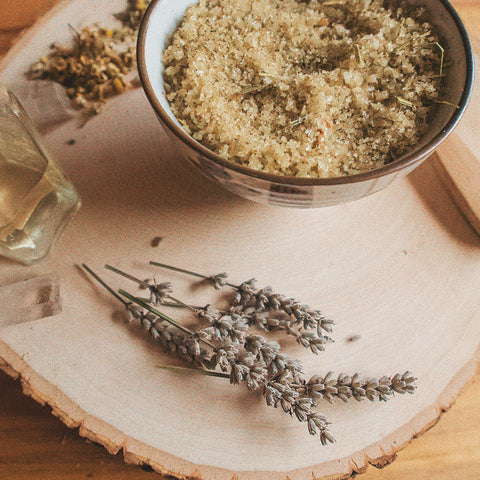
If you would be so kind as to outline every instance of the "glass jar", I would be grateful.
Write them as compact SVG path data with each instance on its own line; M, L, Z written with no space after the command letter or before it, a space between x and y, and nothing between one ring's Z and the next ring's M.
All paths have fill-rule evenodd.
M50 154L46 150L38 133L18 100L7 88L0 84L0 255L25 264L29 264L44 257L49 251L52 244L66 225L68 221L80 208L80 200L78 194L70 180L65 176Z

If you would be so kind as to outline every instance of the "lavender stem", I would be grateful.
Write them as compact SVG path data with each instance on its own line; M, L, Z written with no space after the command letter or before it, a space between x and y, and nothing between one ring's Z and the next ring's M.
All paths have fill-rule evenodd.
M146 288L149 288L149 285L145 282L133 276L114 267L107 264L106 263L105 268L115 273L135 282L141 285Z
M127 307L130 303L125 301L120 295L119 295L107 284L94 272L84 263L82 263L82 267L99 283L117 299Z
M157 262L153 261L150 261L149 264L170 270L186 274L207 280L211 279L210 278L209 276L204 275L188 270ZM232 288L237 288L239 287L230 283L226 283L225 285L227 285L231 287Z

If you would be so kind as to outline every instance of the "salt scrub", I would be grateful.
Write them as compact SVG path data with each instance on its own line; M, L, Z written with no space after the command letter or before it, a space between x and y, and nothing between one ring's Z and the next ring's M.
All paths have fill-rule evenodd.
M336 177L374 170L393 160L417 143L428 127L428 113L435 107L440 85L441 48L430 24L423 22L421 9L408 10L402 2L393 10L384 8L382 0L313 0L306 2L294 0L201 0L189 8L163 54L165 91L173 113L193 137L221 156L249 168L275 174L304 177Z

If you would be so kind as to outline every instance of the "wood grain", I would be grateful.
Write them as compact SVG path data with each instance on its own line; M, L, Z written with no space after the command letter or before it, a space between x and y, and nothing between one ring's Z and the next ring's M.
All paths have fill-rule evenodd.
M146 478L162 478L157 475L144 472L138 468L125 465L119 456L114 457L107 454L104 449L86 442L64 426L50 414L48 408L38 406L34 401L23 396L18 385L1 373L0 378L0 477L13 480L28 479L75 479L94 478L99 480L131 478L142 480ZM371 468L362 478L369 480L425 480L477 479L480 462L480 415L477 400L480 396L480 382L476 381L460 398L455 406L441 418L437 425L398 455L398 459L391 465L380 471ZM467 25L471 23L471 28L480 17L480 8L476 2L470 2L462 6L461 12L466 15Z
M33 24L36 19L46 12L59 1L57 0L0 0L0 57L5 53L13 41L18 38L22 31Z
M45 479L54 480L73 480L88 479L103 480L115 478L117 480L144 480L161 477L142 470L138 467L125 465L121 455L112 456L102 447L86 441L78 436L78 432L67 427L52 415L50 408L42 406L22 393L21 385L0 371L0 478L7 480Z
M107 453L104 448L79 437L77 431L68 428L52 415L48 407L42 407L30 398L23 395L19 384L0 371L0 478L11 480L72 480L143 480L166 479L159 474L143 471L140 467L125 465L121 454L114 456ZM480 410L477 405L480 394L480 382L478 377L459 398L454 407L441 417L437 425L416 440L407 448L399 453L395 462L380 470L371 467L360 479L367 480L466 480L476 480L480 463L480 437L478 430L480 423Z

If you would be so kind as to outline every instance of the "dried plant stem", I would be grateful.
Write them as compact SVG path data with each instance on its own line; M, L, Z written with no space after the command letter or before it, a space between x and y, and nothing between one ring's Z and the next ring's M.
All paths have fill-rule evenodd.
M444 65L445 49L437 42L435 42L435 44L439 49L441 51L441 55L439 71L439 76L441 76L443 75Z
M408 107L413 108L415 105L411 102L403 98L398 96L397 99L398 102L403 105Z
M69 23L68 22L68 27L72 32L73 34L79 38L81 37L81 34Z
M106 264L104 267L109 270L132 281L139 284L140 285L145 288L149 288L150 286L148 283L133 276L110 265Z
M435 100L434 103L443 104L451 106L457 109L460 109L460 106L456 104L443 100Z
M150 289L156 289L156 286L152 286L147 282L139 279L133 276L110 265L106 264L105 268L130 280L140 285L145 288ZM187 304L176 298L168 294L165 294L165 297L169 299L176 303L169 303L168 306L173 306L186 308L194 313L197 313L199 309ZM149 303L138 297L134 297L138 300L144 301L144 303ZM164 301L160 303L165 304Z
M149 264L160 267L166 269L182 273L199 278L204 279L202 280L208 281L216 285L215 281L218 282L219 278L227 279L224 273L211 276L208 276L201 274L188 270L181 268L153 261L150 261ZM233 288L238 288L238 286L232 284L225 281L218 284L220 287L225 285L229 286Z
M131 302L128 302L123 298L113 289L94 272L84 263L82 263L82 267L101 285L113 296L124 305L128 313L130 319L129 321L133 320L133 318L139 318L141 322L143 322L143 318L140 312L140 308Z
M195 272L184 269L177 267L175 267L157 262L153 261L150 261L149 264L163 268L174 271L187 274L198 278L207 279L208 277L204 275L196 273Z
M170 307L179 309L183 308L187 308L193 312L194 310L195 312L206 309L204 308L206 307L196 306L198 305L184 304L183 302L173 301L172 302L164 301L163 303L162 301L162 306L166 307ZM151 301L150 298L144 297L139 297L137 296L136 298L148 303ZM170 296L169 296L169 298L175 298Z
M84 263L82 263L82 267L99 283L117 299L127 307L130 305L130 302L125 301L120 295L107 284L94 272Z
M204 309L197 308L191 305L187 304L180 300L170 295L166 295L168 296L166 297L176 303L173 303L168 305L173 306L182 307L196 314L198 314L199 311Z
M202 368L182 367L163 364L156 364L155 367L161 369L173 371L183 373L201 374L203 375L227 379L231 378L230 377L229 373L210 370L207 370Z

